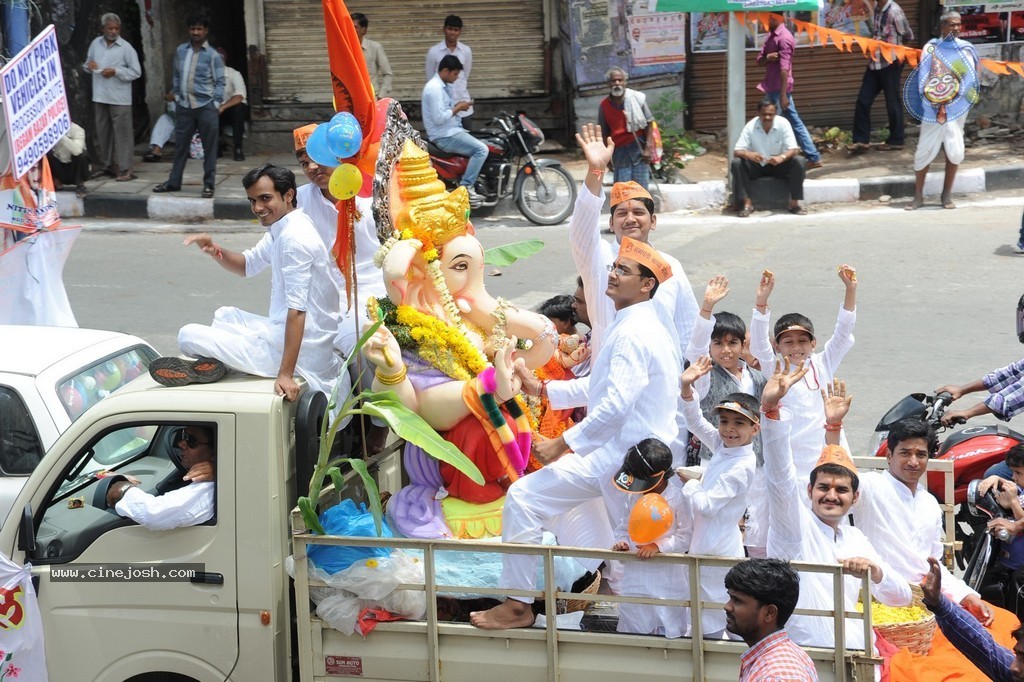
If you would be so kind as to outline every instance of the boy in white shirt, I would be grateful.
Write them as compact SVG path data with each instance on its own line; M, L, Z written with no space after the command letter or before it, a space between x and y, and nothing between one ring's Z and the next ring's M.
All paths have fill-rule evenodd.
M682 486L671 477L672 455L669 446L655 438L647 438L630 448L613 480L615 487L628 493L626 513L621 516L614 531L615 543L612 547L614 551L635 552L640 559L647 559L659 553L684 553L688 550L692 531L692 518L682 494ZM634 597L653 597L681 600L689 599L688 567L683 564L644 562L623 562L623 576L618 595ZM617 632L660 635L670 638L685 636L689 623L689 610L685 607L620 603ZM639 545L631 539L629 532L629 518L634 506L648 493L660 494L673 510L673 523L668 532L651 542Z
M825 343L822 351L815 353L817 345L813 323L806 317L798 313L791 313L781 316L776 322L771 339L769 335L770 314L768 308L768 299L774 287L774 275L766 270L760 280L751 325L751 352L759 361L762 372L766 378L775 372L777 352L795 368L807 362L808 372L786 393L786 406L791 414L790 439L793 461L799 478L804 479L815 466L825 443L823 426L825 419L821 390L831 384L841 362L854 343L853 330L856 319L856 296L857 280L855 270L846 264L838 267L838 275L845 288L844 302L839 312L833 336ZM840 433L840 444L849 452L845 434Z
M678 470L679 477L684 481L683 494L693 516L693 531L690 546L690 554L726 557L744 557L743 541L739 523L746 506L746 496L754 475L755 457L752 442L759 429L758 403L752 396L742 393L730 393L714 408L720 418L717 429L701 414L693 385L713 368L710 357L700 357L682 373L682 403L687 429L711 449L714 454L700 480L683 469ZM701 575L701 598L705 601L726 602L728 597L724 584L726 568L702 568ZM725 634L725 612L719 609L706 609L702 615L703 635L706 639L722 638Z

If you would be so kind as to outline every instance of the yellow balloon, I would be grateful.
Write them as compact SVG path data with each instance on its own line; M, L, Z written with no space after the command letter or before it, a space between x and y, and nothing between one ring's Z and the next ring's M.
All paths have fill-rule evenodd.
M628 524L628 534L635 544L641 545L650 543L665 535L673 527L674 515L672 508L660 494L650 493L643 496L633 508L630 514Z
M337 200L346 200L352 198L358 193L362 186L363 180L361 172L355 165L346 163L336 168L333 172L329 181L329 191Z

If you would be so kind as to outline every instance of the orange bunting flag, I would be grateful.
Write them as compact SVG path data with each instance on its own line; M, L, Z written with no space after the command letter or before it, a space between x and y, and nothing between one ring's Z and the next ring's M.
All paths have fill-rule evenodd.
M1010 70L1005 62L986 59L981 59L981 65L989 70L1001 75L1009 75Z
M854 36L854 40L864 54L870 54L874 51L868 44L869 42L873 43L877 42L860 36Z
M1008 67L1019 75L1024 77L1024 64L1017 62L1012 62L1007 64Z
M375 114L375 97L361 45L349 12L343 0L322 0L330 72L336 112L347 111L354 115L360 126L363 136L361 152L367 147L373 130ZM355 210L354 198L338 201L338 221L334 255L346 283L346 300L351 304L355 260L353 251L355 246L354 230Z

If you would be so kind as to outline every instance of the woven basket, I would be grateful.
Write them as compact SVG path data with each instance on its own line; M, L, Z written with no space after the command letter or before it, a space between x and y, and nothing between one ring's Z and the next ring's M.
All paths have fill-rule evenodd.
M925 618L907 623L873 625L875 631L888 642L898 648L906 647L912 654L927 655L930 651L933 635L936 628L935 615L929 612ZM912 606L919 606L923 608L923 594L920 587L915 584L911 584L911 590L913 595Z
M594 602L581 599L566 600L568 599L558 599L556 602L556 613L561 614L570 613L578 611L585 611L588 606ZM582 594L592 595L597 594L601 583L601 573L597 570L594 580L585 589L580 592Z

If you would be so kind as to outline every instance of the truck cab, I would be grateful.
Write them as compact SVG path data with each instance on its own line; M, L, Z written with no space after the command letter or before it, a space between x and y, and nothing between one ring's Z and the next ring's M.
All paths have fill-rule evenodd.
M289 513L296 500L296 433L318 433L317 424L322 415L309 410L310 400L288 403L274 393L272 380L237 376L209 385L165 389L145 375L91 409L87 418L75 421L51 448L22 491L0 535L0 550L20 564L30 563L42 614L50 679L92 680L167 679L166 672L178 675L171 679L289 679L292 630L288 600L290 580L283 567L289 551ZM138 479L143 490L157 495L186 484L173 433L186 425L207 426L215 435L216 456L215 509L213 519L198 525L154 532L108 508L102 492L106 473L126 474Z

